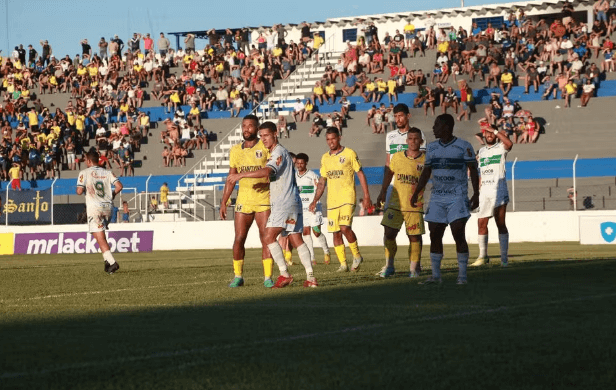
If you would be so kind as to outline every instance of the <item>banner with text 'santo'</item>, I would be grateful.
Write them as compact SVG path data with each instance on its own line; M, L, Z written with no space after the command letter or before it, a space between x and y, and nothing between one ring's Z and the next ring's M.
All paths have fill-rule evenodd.
M76 254L99 253L99 248L95 238L90 234L86 232L71 232L59 233L15 233L14 254ZM117 253L140 252L151 252L153 244L153 231L113 231L107 233L107 238L111 251Z
M5 224L8 218L8 224L26 225L35 224L47 224L51 223L52 196L51 189L44 190L33 190L13 191L9 192L8 199L3 201L3 211L0 217L0 224Z

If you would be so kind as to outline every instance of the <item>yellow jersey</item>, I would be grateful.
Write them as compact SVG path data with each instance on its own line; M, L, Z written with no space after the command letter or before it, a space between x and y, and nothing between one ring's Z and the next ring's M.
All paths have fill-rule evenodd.
M82 131L85 130L85 121L86 119L84 115L77 115L75 118L75 126L76 130Z
M27 114L30 126L37 126L39 123L38 119L38 115L37 113L29 112Z
M391 79L387 81L388 93L393 94L396 92L397 84L395 80Z
M345 205L356 205L355 177L355 173L360 171L362 167L357 154L350 148L344 147L341 151L333 155L328 152L322 155L320 172L321 176L327 179L328 192L327 195L327 204L328 210L335 209Z
M256 171L265 167L270 155L269 151L260 140L251 148L245 148L243 143L237 144L232 147L230 151L230 168L235 168L238 173ZM268 183L268 178L244 178L239 181L239 188L236 202L237 204L257 206L269 206L270 202L269 194L269 190L263 191L258 191L253 188L254 185L260 183Z
M168 196L169 190L168 186L164 185L160 187L160 198L163 203L168 201Z
M386 92L387 88L387 83L381 80L377 82L378 91L381 92Z
M9 169L9 174L12 179L20 179L20 168L18 167L11 167L13 168Z
M331 84L326 86L326 91L328 95L335 95L336 93L336 88L335 84Z
M389 202L389 208L396 210L407 212L423 212L423 190L419 195L417 203L417 207L412 207L410 200L416 187L423 169L425 161L425 154L421 153L417 158L408 157L405 151L401 151L394 154L391 158L389 168L394 174L394 181L393 188Z

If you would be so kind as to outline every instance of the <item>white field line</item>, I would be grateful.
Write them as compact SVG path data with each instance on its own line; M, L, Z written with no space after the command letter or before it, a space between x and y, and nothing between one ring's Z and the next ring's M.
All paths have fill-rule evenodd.
M118 365L134 362L148 361L158 359L173 358L206 353L217 350L225 350L259 345L285 342L338 335L347 333L368 331L387 327L442 320L468 317L478 315L486 315L521 309L536 308L565 303L585 301L616 297L616 293L606 294L530 303L512 306L508 306L438 315L426 316L404 320L342 328L337 330L302 334L291 336L258 340L248 343L235 343L172 351L163 351L142 355L120 357L112 359L70 364L35 371L17 372L6 372L0 375L0 379L5 379L35 376L69 370L88 369L98 367ZM185 364L177 364L177 368L189 366ZM198 361L193 365L200 365Z
M199 282L176 284L160 285L118 289L112 290L93 291L79 292L41 296L25 298L11 299L4 300L0 300L0 303L18 302L23 301L28 301L48 299L69 297L78 296L82 296L104 294L115 293L129 291L134 291L152 289L156 289L172 287L190 286L207 284L208 283L214 283L214 281L202 281L204 282Z

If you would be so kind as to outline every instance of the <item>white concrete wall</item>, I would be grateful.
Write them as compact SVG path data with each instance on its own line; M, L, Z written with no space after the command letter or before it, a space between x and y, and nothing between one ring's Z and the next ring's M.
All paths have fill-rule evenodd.
M212 222L186 222L115 224L111 226L111 230L126 231L154 231L154 250L222 249L231 249L235 230L232 221L214 221ZM616 221L616 211L571 211L569 212L520 212L507 214L507 222L511 242L562 242L567 241L580 242L580 217L603 217L594 219ZM383 231L378 215L368 217L355 217L353 224L353 229L357 235L360 246L381 246ZM61 225L57 226L0 226L0 233L82 232L86 229L86 225ZM467 225L467 238L470 244L477 244L477 218L473 215ZM252 227L249 233L246 245L249 248L261 248L256 227ZM490 235L490 242L498 243L498 237L495 224L491 221L489 225ZM409 240L401 233L398 237L398 245L407 245ZM452 244L453 240L448 229L443 240L447 244ZM326 234L330 246L332 242L332 234ZM429 244L429 235L425 234L424 243ZM327 226L325 221L323 228Z

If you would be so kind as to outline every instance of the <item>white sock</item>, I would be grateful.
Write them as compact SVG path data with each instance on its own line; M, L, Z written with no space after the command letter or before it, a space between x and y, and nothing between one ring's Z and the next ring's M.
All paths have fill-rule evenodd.
M111 265L115 263L115 260L110 250L106 251L107 252L102 253L103 257L104 260Z
M311 234L310 233L307 235L303 235L303 238L304 242L308 248L310 255L311 260L314 260L315 258L313 244L313 242Z
M488 234L484 235L478 235L479 254L478 258L483 258L487 257Z
M320 234L317 238L316 236L315 239L318 244L323 250L325 254L329 254L330 253L327 241L324 234Z
M441 266L441 261L443 257L443 254L439 254L430 252L430 258L432 270L432 276L435 278L440 278L441 276L440 268Z
M313 270L311 261L310 257L310 253L308 248L306 244L305 243L296 248L297 249L298 255L302 264L304 267L306 271L307 278L310 279L314 278Z
M505 234L499 234L499 242L500 246L501 262L504 263L508 263L508 252L509 238L509 234L507 233Z
M469 253L457 253L457 258L459 269L459 273L458 277L462 278L466 278L467 276L467 266L469 257Z
M279 269L281 275L285 277L289 277L287 265L285 261L283 252L281 247L277 241L267 245L270 252L274 261L277 265Z

